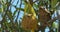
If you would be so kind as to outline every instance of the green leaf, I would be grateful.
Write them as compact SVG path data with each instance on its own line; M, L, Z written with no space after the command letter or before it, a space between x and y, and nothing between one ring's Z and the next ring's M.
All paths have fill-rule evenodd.
M2 10L0 7L0 12L1 14Z
M51 8L54 9L56 4L57 4L58 0L51 0Z
M4 12L3 11L3 7L0 8L0 13Z
M16 8L16 10L20 10L24 11L24 9L22 8Z
M34 7L38 8L38 5L37 4L33 4L34 6Z
M52 23L54 24L52 24L54 28L58 28L58 23L54 22Z

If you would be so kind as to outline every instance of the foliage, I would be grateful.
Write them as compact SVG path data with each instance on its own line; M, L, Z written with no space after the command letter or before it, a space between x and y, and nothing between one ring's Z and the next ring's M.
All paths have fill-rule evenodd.
M55 11L54 10L57 8L55 7L58 1L60 1L60 0L47 0L45 1L45 0L36 0L35 1L34 0L32 1L32 0L29 0L27 1L27 0L0 0L0 14L2 16L1 18L3 19L0 21L1 27L0 27L0 32L28 32L28 31L31 31L34 32L35 31L41 30L42 32L44 32L45 29L47 25L50 28L52 27L53 24L53 27L55 27L55 24L53 23L55 20L54 21L52 20L52 21L50 21L51 20L51 17L53 14L51 14L53 12L54 13ZM21 11L25 13L21 15ZM38 25L39 21L41 25ZM50 12L51 10L53 10L52 12ZM14 8L12 8L12 5ZM22 16L20 19L20 16ZM14 4L14 2L16 3ZM24 6L24 8L22 8ZM27 29L27 30L24 29ZM48 6L49 5L49 7ZM48 12L48 11L50 11ZM37 17L37 16L39 16ZM22 27L24 27L22 28ZM27 31L27 30L29 30ZM16 1L16 2L15 2ZM47 7L48 7L48 8ZM15 8L15 9L14 8ZM50 14L51 14L51 15ZM23 16L22 16L23 15ZM56 27L57 28L57 27Z

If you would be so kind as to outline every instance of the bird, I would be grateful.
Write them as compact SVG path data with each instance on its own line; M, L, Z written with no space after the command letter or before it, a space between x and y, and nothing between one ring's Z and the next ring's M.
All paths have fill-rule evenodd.
M39 13L38 17L41 23L42 22L46 22L50 20L51 19L50 12L46 9L42 8L44 7L39 7L39 12L37 13Z

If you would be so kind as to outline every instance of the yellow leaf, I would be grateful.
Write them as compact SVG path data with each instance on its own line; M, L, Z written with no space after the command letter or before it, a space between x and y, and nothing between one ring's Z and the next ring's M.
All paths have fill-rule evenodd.
M25 15L28 7L28 6L29 5L25 4L24 13Z
M36 14L34 9L29 2L27 3L26 4L24 9L24 11L25 9L24 14L26 14L26 11L28 11L33 15L32 18L33 20L36 16ZM29 10L27 10L27 9L28 9Z
M32 29L31 32L34 32L34 29Z

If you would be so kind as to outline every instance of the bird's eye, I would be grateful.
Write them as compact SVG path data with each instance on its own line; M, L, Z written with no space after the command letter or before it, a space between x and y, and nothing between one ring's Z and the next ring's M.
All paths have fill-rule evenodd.
M43 9L45 9L44 7Z
M31 16L26 16L29 17Z

